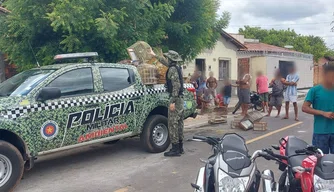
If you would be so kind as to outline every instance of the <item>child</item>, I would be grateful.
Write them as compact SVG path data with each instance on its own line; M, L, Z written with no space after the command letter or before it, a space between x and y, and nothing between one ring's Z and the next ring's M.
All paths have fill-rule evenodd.
M231 99L232 89L232 85L229 79L227 79L226 78L225 83L223 90L223 94L224 104L227 108L229 104Z
M207 80L206 82L206 86L210 91L213 97L215 98L216 96L216 89L218 85L217 79L214 77L214 73L212 72L210 72L209 75L210 76Z
M205 90L201 91L199 97L202 105L201 110L201 114L206 114L204 113L210 112L210 110L214 104L214 98L213 98L209 89L203 89Z
M313 145L319 148L326 154L330 153L334 154L334 93L334 59L323 66L323 81L321 84L314 87L310 89L308 93L302 108L303 112L314 115L314 125L313 142L312 140Z

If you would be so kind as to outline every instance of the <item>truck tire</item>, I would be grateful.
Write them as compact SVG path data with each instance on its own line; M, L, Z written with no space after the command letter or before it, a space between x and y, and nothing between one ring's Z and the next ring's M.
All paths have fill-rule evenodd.
M159 153L163 152L169 147L170 143L168 127L168 121L167 117L160 115L151 115L146 121L144 125L144 127L140 137L141 141L142 144L145 150L152 153Z
M7 142L0 140L0 191L4 191L9 192L13 191L14 189L20 181L22 177L24 169L24 162L21 154L18 149L11 144Z

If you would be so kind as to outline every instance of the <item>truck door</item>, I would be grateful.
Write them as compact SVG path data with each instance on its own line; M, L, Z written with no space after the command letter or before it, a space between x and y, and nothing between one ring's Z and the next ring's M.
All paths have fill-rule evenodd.
M100 75L102 83L102 87L101 92L98 96L99 100L97 108L90 110L94 110L94 119L92 123L87 125L86 132L82 135L80 137L78 141L81 142L87 141L93 139L98 139L108 137L114 137L116 139L131 136L133 131L136 127L136 111L136 107L141 97L139 92L135 90L135 80L134 75L131 69L116 67L98 67L98 75ZM108 139L113 140L113 138Z
M49 100L44 103L45 107L40 107L39 112L35 114L34 118L37 118L41 125L41 134L44 139L40 140L39 146L41 147L38 151L45 151L62 147L63 146L75 144L77 135L79 135L82 130L79 121L72 123L69 127L68 118L71 114L81 113L87 109L93 103L86 102L84 98L94 96L94 89L92 69L91 67L70 69L61 73L49 82L45 87L50 87L59 88L61 92L61 96L59 99Z

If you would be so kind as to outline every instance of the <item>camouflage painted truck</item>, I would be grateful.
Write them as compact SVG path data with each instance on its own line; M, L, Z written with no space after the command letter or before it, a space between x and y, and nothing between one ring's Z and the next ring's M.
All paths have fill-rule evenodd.
M157 153L165 151L170 145L167 122L168 102L169 96L162 84L149 86L143 84L135 66L128 65L88 62L86 63L62 64L51 65L25 71L11 78L0 84L0 191L11 191L19 182L24 171L32 168L36 157L47 154L82 146L96 143L114 141L139 135L143 146L148 152ZM194 88L190 85L185 84L184 105L186 118L196 116L195 109ZM67 54L55 56L59 59L88 57L96 54Z

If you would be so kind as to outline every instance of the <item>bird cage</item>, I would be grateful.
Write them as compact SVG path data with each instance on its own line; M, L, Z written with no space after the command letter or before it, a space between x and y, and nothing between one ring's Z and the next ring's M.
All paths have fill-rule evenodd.
M157 73L158 83L160 84L165 84L166 82L166 74L168 70L168 67L167 67L158 61L158 59L154 58L153 58L147 63L150 64L155 65L157 69L157 71L158 75Z
M150 54L151 48L151 46L147 43L143 41L138 41L127 49L129 54L131 58L131 60L136 61L140 61L141 63L145 63L150 60L152 59L152 55Z
M157 84L158 80L157 75L158 77L157 67L154 65L152 65L144 63L144 64L139 65L137 68L140 75L142 79L142 82L146 85L152 85Z

